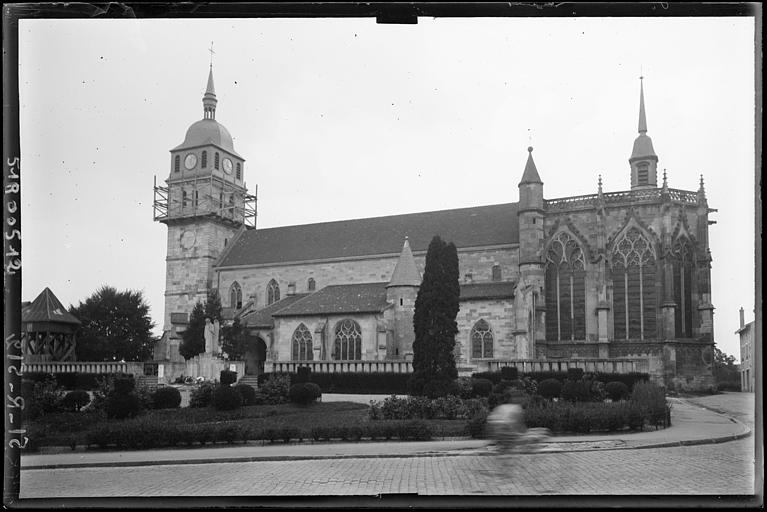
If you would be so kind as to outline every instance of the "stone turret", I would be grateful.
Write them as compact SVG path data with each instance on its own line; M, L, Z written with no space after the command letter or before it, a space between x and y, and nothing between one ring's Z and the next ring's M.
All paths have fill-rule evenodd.
M647 125L643 89L643 77L640 77L640 104L638 130L639 134L634 143L632 153L629 161L631 169L631 189L653 188L657 187L657 166L658 158L654 151L651 138L646 135Z
M412 345L414 340L413 319L415 302L422 279L415 262L407 236L390 281L387 286L387 301L393 306L390 311L391 330L387 338L387 357L395 359L407 358L412 355Z

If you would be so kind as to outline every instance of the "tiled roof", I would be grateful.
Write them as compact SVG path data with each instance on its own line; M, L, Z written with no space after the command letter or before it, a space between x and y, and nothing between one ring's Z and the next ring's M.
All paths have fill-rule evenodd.
M496 282L491 282L463 284L460 285L460 300L496 299L497 298L514 298L514 290L516 283L507 281L498 281Z
M69 313L50 289L46 287L32 303L23 308L21 312L22 322L54 322L81 325L81 323L76 317Z
M242 318L245 326L252 328L274 328L273 314L287 307L310 294L303 293L285 297L280 300L270 305L258 310L248 313L243 314Z
M387 307L386 296L386 282L380 283L371 283L340 285L330 285L273 314L274 317L287 316L318 315L356 313L366 313L381 312Z
M414 252L425 251L434 236L438 235L447 241L451 241L459 248L478 247L518 243L517 203L493 205L381 217L252 230L248 230L235 240L218 267L265 264L387 254L399 254L406 235Z

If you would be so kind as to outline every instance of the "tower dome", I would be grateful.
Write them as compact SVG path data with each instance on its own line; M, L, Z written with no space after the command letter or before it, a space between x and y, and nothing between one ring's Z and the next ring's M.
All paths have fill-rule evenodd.
M217 102L215 91L212 70L211 66L206 89L202 100L204 109L204 118L192 124L188 129L183 143L171 150L172 151L197 147L204 145L214 145L236 156L241 156L234 150L232 137L227 129L215 119L215 113Z

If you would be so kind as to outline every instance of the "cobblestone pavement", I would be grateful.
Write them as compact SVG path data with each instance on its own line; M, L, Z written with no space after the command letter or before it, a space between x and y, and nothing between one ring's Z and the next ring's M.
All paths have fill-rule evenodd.
M353 495L370 496L387 493L417 493L423 495L696 495L704 494L728 495L753 493L753 436L740 440L714 444L651 449L547 453L517 455L512 468L502 471L497 457L478 454L389 458L368 458L197 464L125 467L25 470L21 474L21 498L84 497L251 496Z

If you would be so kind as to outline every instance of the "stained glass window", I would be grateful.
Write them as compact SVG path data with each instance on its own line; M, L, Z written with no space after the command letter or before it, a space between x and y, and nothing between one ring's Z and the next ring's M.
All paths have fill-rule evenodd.
M292 341L292 360L313 360L313 339L312 334L306 326L302 322L296 329L293 334Z
M612 266L614 329L616 339L643 339L657 336L657 301L655 288L656 260L652 246L645 236L636 228L630 228L614 246L611 259Z
M585 340L585 260L582 250L575 240L568 233L563 231L554 237L547 252L545 276L546 282L546 340Z
M344 319L337 324L335 330L334 355L334 359L339 360L361 360L361 344L362 340L361 331L359 324L353 320L349 319Z
M471 332L472 354L472 358L493 358L493 334L488 323L483 319L476 322Z

